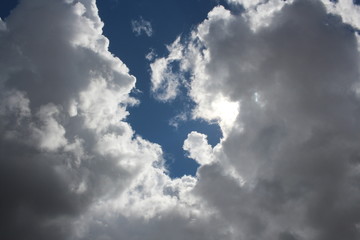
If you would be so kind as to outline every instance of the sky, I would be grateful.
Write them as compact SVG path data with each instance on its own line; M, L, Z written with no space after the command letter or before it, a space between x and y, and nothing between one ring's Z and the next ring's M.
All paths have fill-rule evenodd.
M221 131L217 124L211 124L200 119L190 119L174 125L169 123L174 121L177 115L186 116L193 104L191 99L184 98L167 103L156 100L150 92L150 61L145 57L151 52L160 56L167 53L166 44L171 44L180 34L188 34L192 28L206 18L207 14L218 3L209 0L161 1L150 2L145 0L139 1L99 1L97 5L101 19L105 22L104 33L110 40L109 50L124 61L129 68L131 74L137 77L136 88L138 92L134 96L141 102L138 106L128 109L130 113L127 120L138 134L145 138L161 145L166 156L170 177L180 177L186 174L195 175L198 164L194 161L186 157L182 148L183 143L188 133L194 130L209 134L209 141L213 146L220 141ZM148 23L151 30L151 35L143 31L135 32L133 22Z
M360 2L350 0L153 0L3 0L0 4L0 180L1 197L0 239L29 240L160 240L164 239L183 240L360 240L360 52Z

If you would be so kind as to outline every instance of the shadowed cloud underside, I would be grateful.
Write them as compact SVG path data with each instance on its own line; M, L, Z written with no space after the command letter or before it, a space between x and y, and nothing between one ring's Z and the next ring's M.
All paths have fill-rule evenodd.
M179 35L134 53L158 53L136 65L137 57L132 58L127 54L129 65L117 51L116 42L110 44L103 32L104 24L100 18L95 0L22 0L0 24L0 186L2 190L0 226L0 239L73 240L158 239L231 240L356 240L360 238L360 146L359 20L360 8L350 0L328 1L322 0L264 1L230 0L209 10L207 17L186 30L179 30ZM131 43L134 49L138 43L162 39L156 20L145 14L128 17L127 30L138 42ZM177 137L176 143L193 163L194 175L170 175L166 137L170 131ZM152 24L153 36L134 35L130 22L141 17ZM143 111L160 117L139 118L136 111ZM141 125L152 125L158 129L158 136ZM166 134L161 132L161 125L168 129ZM122 1L113 2L121 6Z

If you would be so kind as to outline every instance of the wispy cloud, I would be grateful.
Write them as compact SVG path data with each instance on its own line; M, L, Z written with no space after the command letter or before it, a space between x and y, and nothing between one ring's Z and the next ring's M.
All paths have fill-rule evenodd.
M141 17L137 20L132 20L131 23L132 31L136 34L134 35L139 36L143 34L148 35L146 36L150 37L153 35L153 31L152 26L150 22L145 20Z

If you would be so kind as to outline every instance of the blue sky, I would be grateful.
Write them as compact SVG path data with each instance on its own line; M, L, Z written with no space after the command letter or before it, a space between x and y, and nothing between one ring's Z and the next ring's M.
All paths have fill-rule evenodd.
M6 0L2 2L2 6L0 10L1 16L3 18L7 17L10 13L11 10L14 9L18 2L17 0Z
M194 175L198 166L196 162L186 157L182 147L188 133L194 130L207 134L209 143L213 145L219 143L221 132L217 124L210 124L203 120L192 120L181 122L178 128L169 125L169 120L182 112L189 112L193 104L185 95L169 103L164 103L155 99L150 92L150 72L149 61L144 57L153 49L158 56L164 56L167 52L165 45L171 44L179 35L186 35L207 16L208 12L219 3L214 1L202 0L188 0L182 1L178 0L134 1L129 0L121 1L98 1L99 13L105 24L104 33L110 40L110 51L121 58L129 68L131 73L137 78L136 88L142 92L133 95L140 100L140 105L129 109L130 114L128 120L138 134L151 141L160 144L163 148L170 172L171 177L180 177L186 174ZM131 29L131 20L137 20L141 17L150 22L154 33L150 38L144 34L137 37Z
M0 4L0 204L0 239L26 240L235 240L360 240L360 235L360 27L360 1L346 0L31 0L3 0Z
M170 177L180 177L184 175L195 175L198 164L193 160L188 158L182 147L184 141L190 131L198 131L208 135L208 142L214 146L221 140L221 130L215 122L211 124L203 120L189 120L180 122L178 127L170 126L169 121L177 115L183 112L190 113L194 103L183 93L182 97L171 102L167 103L156 100L150 92L150 61L144 57L152 50L159 56L167 54L166 45L172 43L178 36L190 34L190 30L206 18L208 12L220 2L213 0L187 0L183 1L177 0L158 0L150 2L146 0L135 1L129 0L107 0L98 2L99 14L105 25L103 29L104 35L110 39L110 51L115 55L121 58L128 67L131 74L137 78L136 87L140 92L134 92L134 97L140 100L140 104L127 110L131 113L127 119L138 134L145 138L162 146L169 171ZM142 33L139 37L132 31L131 21L137 20L141 17L150 22L154 32L150 37ZM5 0L2 4L0 17L5 18L17 4L18 0Z

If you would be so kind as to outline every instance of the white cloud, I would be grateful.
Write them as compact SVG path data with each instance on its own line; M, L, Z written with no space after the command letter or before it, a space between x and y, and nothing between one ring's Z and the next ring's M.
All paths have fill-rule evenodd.
M128 95L134 89L135 79L119 58L113 56L108 50L109 42L102 34L103 24L99 18L95 1L69 1L45 0L33 1L23 0L7 19L0 31L0 132L0 151L2 157L0 161L0 179L3 196L0 203L4 210L1 217L3 225L0 238L9 239L120 239L224 239L227 235L227 228L210 208L206 207L192 191L197 182L196 177L186 176L179 179L170 179L166 173L161 147L135 135L130 125L124 121L128 113L125 107L138 103ZM179 53L170 58L180 58Z
M360 29L360 6L354 4L352 0L340 0L335 2L327 0L322 0L322 1L326 7L327 11L334 14L339 15L342 19L343 22L349 24L358 29Z
M268 26L271 22L272 17L283 8L286 4L292 4L295 0L286 0L288 1L280 0L270 0L272 1L258 0L254 1L248 0L228 0L228 3L235 6L240 5L244 7L244 11L243 15L244 19L249 22L252 30L256 31L261 28Z
M41 122L39 127L35 126L31 126L32 130L33 140L38 143L39 147L46 150L53 151L57 150L61 147L67 145L67 141L65 137L65 130L63 126L55 119L59 114L59 109L52 104L41 106L41 107L37 114L38 118Z
M150 37L153 35L153 31L152 26L150 22L145 20L141 17L140 16L139 20L132 20L131 23L132 31L136 34L134 35L139 36L143 34L148 35L146 36Z
M1 201L1 206L8 209L2 213L1 222L7 221L0 234L0 238L23 239L89 239L92 223L81 219L85 216L97 223L112 221L114 216L132 221L131 216L138 218L152 218L178 207L178 197L164 193L165 189L170 189L180 195L189 187L189 178L183 183L179 180L173 181L166 175L161 150L159 146L134 135L132 128L124 120L128 114L126 107L138 103L128 95L135 85L135 77L129 75L127 67L108 51L109 42L102 34L102 24L94 1L63 1L49 0L29 1L23 0L5 21L1 21L0 38L0 48L2 53L0 59L0 97L1 165L0 174L4 196ZM112 235L106 232L106 226L102 225L95 230L96 239ZM186 221L187 216L179 215L180 221ZM115 221L110 223L114 226L121 224ZM97 209L101 209L101 216L96 214ZM196 181L191 178L191 186ZM81 229L74 228L81 225Z
M189 133L187 138L184 142L183 149L189 153L189 157L195 160L201 165L210 164L213 160L213 155L211 145L208 144L206 135L196 132L192 131L194 132Z
M102 24L94 1L23 0L1 26L0 32L0 184L2 191L0 203L4 210L0 219L2 224L1 239L133 239L216 240L220 239L317 240L359 239L360 196L359 181L359 100L354 89L359 79L359 52L356 38L337 17L328 15L323 5L315 1L298 1L275 9L269 22L256 30L245 15L256 14L248 10L242 16L234 15L221 6L214 8L203 22L193 30L189 38L177 40L168 47L169 55L152 61L152 91L159 100L168 101L177 97L179 86L184 85L195 104L191 117L218 122L224 134L220 143L213 148L207 143L206 135L193 131L184 142L184 150L201 165L195 177L187 176L171 180L166 173L161 147L136 135L125 119L128 114L126 107L138 103L128 95L135 86L135 79L121 60L113 56L108 50L109 41L102 35ZM256 5L271 8L270 1Z
M177 97L178 92L178 88L180 84L184 80L178 75L173 73L172 68L172 64L178 61L182 58L183 52L182 46L180 43L180 36L171 45L167 46L169 53L168 57L155 59L150 65L151 71L151 90L153 93L155 98L162 101L168 101L172 100Z
M198 181L193 192L206 202L228 226L232 239L309 239L316 240L345 238L358 240L360 233L356 227L359 222L360 212L357 206L360 196L357 180L359 176L358 149L359 127L357 123L360 117L357 107L360 103L353 88L359 81L359 56L356 34L352 33L343 22L356 26L356 19L329 15L320 1L296 1L290 4L275 5L272 0L263 3L249 4L242 16L234 15L220 5L211 11L207 19L194 30L189 38L183 39L183 55L178 64L185 67L180 71L171 71L180 79L185 73L191 76L189 87L189 96L197 104L192 115L211 121L218 121L225 134L220 143L212 150L206 143L205 136L197 133L191 133L183 145L191 157L201 163L209 162L200 167L197 173ZM235 115L229 118L231 112Z

